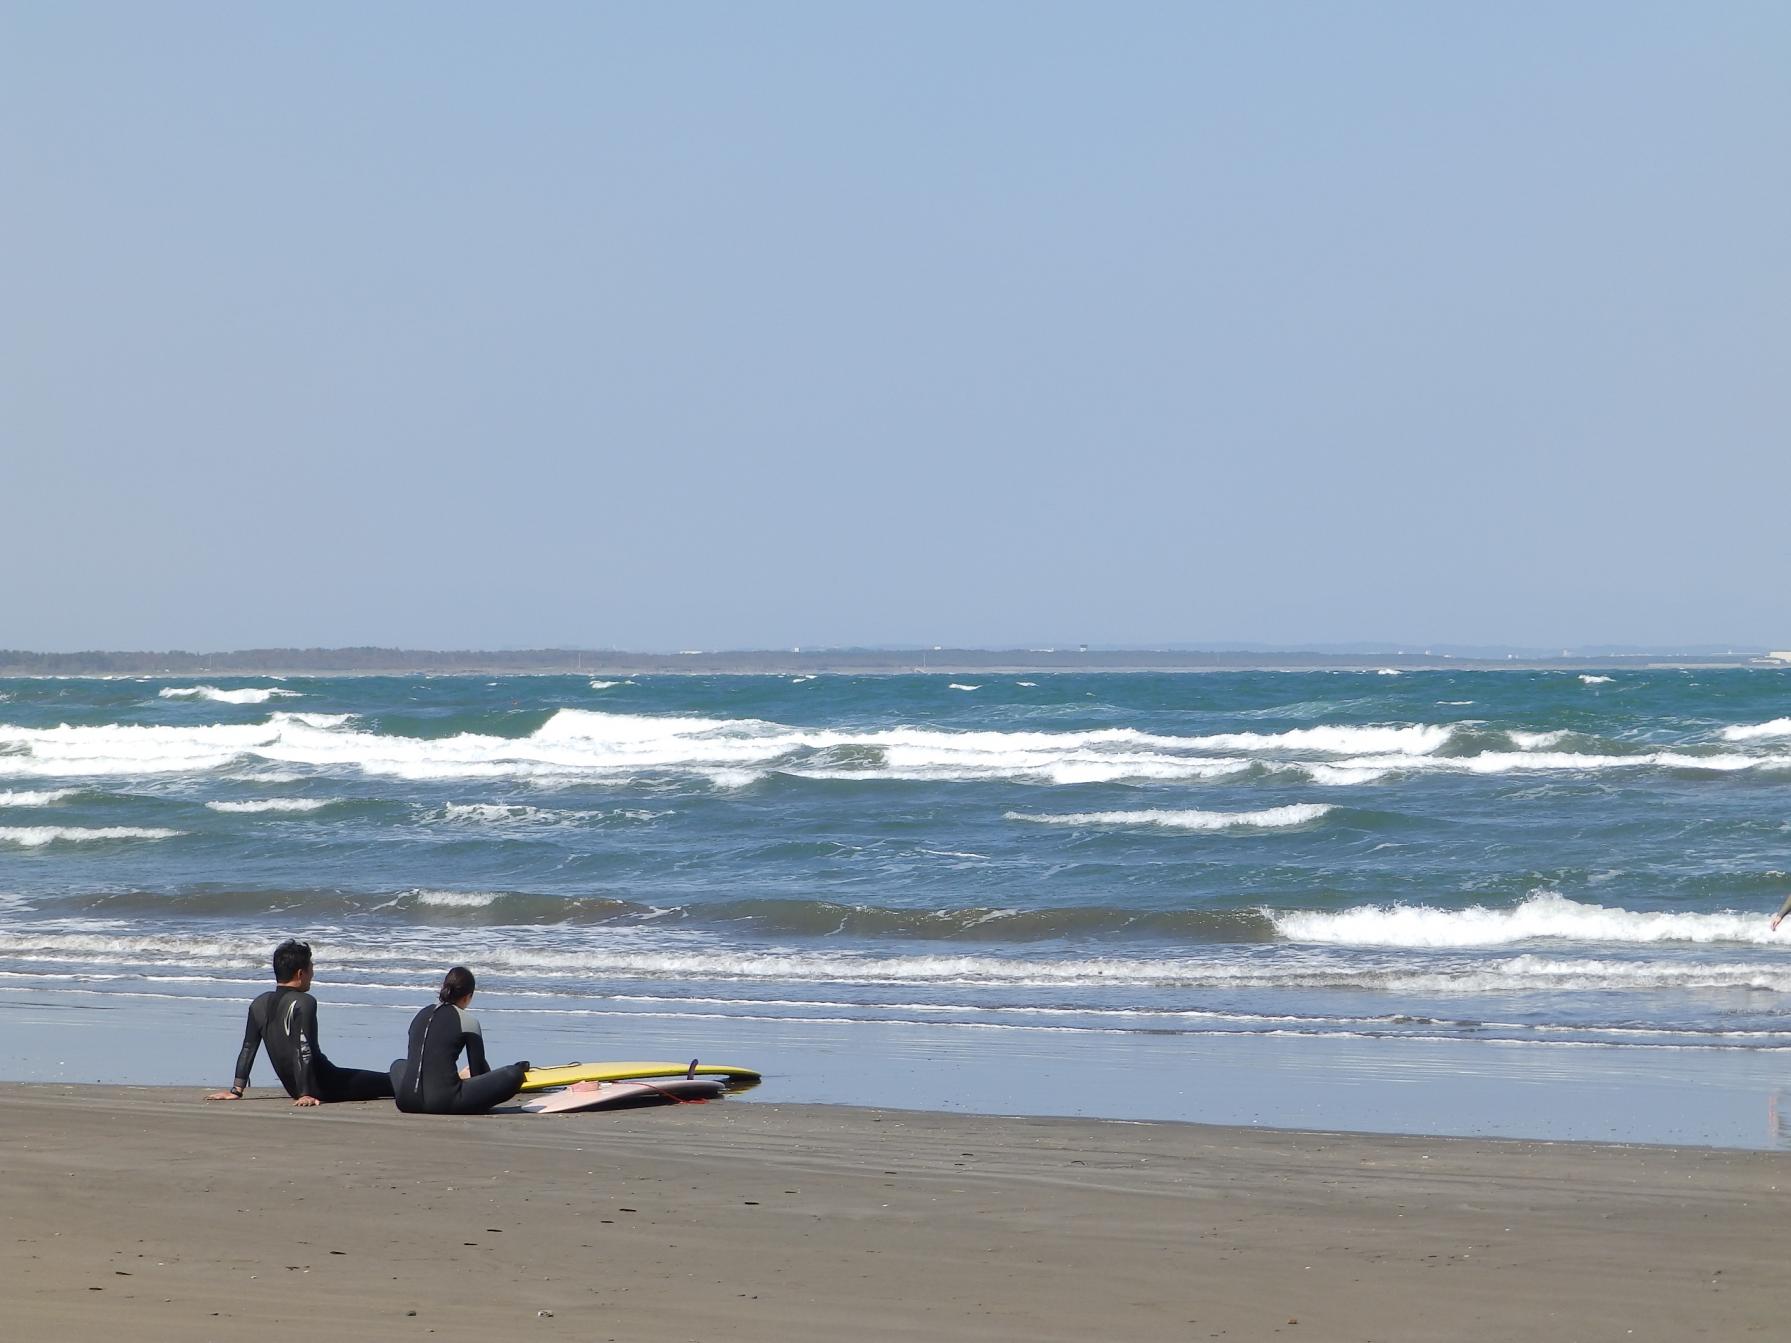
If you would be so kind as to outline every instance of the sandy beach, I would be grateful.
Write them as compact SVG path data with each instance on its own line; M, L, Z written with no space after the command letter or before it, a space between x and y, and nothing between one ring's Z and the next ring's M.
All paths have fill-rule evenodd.
M0 1085L0 1305L13 1338L225 1339L258 1329L358 1339L519 1336L591 1339L1260 1338L1395 1340L1733 1339L1783 1328L1782 1236L1791 1214L1791 1165L1773 1153L1302 1133L1180 1125L910 1113L741 1101L599 1116L404 1118L380 1102L296 1113L278 1093L207 1106L189 1089Z

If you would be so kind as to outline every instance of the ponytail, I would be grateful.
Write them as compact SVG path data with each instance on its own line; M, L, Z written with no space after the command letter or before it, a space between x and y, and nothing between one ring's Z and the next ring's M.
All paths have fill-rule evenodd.
M442 1003L455 1002L473 992L475 988L475 978L471 970L462 966L455 966L448 971L444 978L438 997Z

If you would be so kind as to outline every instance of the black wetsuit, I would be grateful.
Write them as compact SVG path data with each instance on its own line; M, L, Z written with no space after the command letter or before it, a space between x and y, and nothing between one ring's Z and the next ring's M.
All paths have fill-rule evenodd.
M516 1096L530 1065L525 1061L492 1070L486 1062L481 1030L474 1016L452 1003L441 1003L422 1009L409 1026L408 1057L393 1064L391 1079L399 1109L408 1113L465 1114L481 1113ZM458 1074L457 1060L464 1047L471 1077L463 1080Z
M387 1073L337 1067L324 1056L318 1043L316 999L308 993L283 985L260 995L250 1005L242 1048L236 1065L234 1090L246 1089L258 1050L265 1044L268 1057L287 1092L295 1099L309 1095L324 1103L392 1097L392 1080Z

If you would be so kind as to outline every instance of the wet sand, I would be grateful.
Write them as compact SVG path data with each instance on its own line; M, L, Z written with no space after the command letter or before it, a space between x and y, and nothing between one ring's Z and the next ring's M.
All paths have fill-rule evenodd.
M207 1106L189 1089L0 1085L0 1315L15 1338L237 1339L268 1329L342 1338L709 1340L974 1339L1667 1340L1777 1337L1791 1318L1783 1239L1791 1220L1791 1157L1765 1152L1283 1132L1215 1127L783 1106L749 1100L583 1117L405 1118L383 1102L296 1112L275 1092Z

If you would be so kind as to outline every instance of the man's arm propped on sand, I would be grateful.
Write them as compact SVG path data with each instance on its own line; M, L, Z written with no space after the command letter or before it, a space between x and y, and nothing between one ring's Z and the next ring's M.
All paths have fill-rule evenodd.
M212 1093L206 1096L207 1100L231 1100L240 1099L249 1084L253 1063L261 1047L262 1039L260 1026L256 1019L254 1007L252 1003L249 1009L244 1039L235 1069L233 1085L230 1090Z

